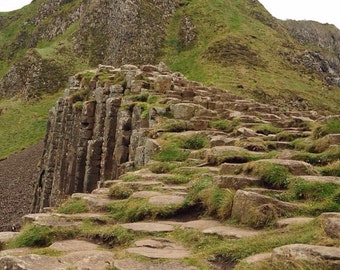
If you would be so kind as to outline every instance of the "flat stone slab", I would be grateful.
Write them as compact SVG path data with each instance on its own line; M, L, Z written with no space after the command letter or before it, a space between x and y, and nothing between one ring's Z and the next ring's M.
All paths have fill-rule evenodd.
M0 232L0 243L6 243L10 241L12 239L20 233L18 232Z
M207 229L212 227L221 226L223 225L218 221L214 220L193 220L195 221L190 221L185 223L180 227L183 229L198 229L202 230Z
M309 182L316 182L331 183L340 184L340 177L332 176L313 176L307 175L305 176L299 176L299 178L301 178Z
M164 185L162 182L158 181L133 181L129 182L122 182L120 183L128 186L134 190L138 191L139 190L144 190L145 188L156 187L160 187Z
M59 258L60 261L64 263L73 266L70 268L81 269L101 270L109 268L107 267L113 264L114 258L113 253L109 251L93 250L89 250L83 251L72 252L66 255ZM48 267L46 268L41 268L42 269L51 269Z
M134 192L131 196L133 198L148 198L156 196L159 196L164 195L160 192L152 191L136 191L138 192Z
M33 214L25 215L23 218L24 223L31 223L42 226L57 227L76 227L82 224L78 221L72 220L68 220L64 219L61 215L52 213L39 213L37 214Z
M238 239L250 237L258 235L261 233L260 231L248 230L240 228L229 226L215 226L217 227L213 227L203 230L204 235L205 234L213 234L228 238L234 239Z
M124 228L129 229L133 231L140 232L148 232L152 233L163 232L170 232L174 230L174 228L172 225L166 224L157 223L141 222L135 222L137 223L133 223L119 224Z
M77 199L83 199L87 201L88 206L90 210L94 212L99 211L106 209L107 204L111 203L113 201L111 200L102 196L103 195L97 194L78 193L74 193L71 197Z
M149 199L149 203L153 205L165 205L182 204L185 200L185 198L181 196L171 195L161 195L152 197Z
M162 259L179 259L184 258L190 256L190 253L182 246L170 240L163 238L156 238L152 239L148 239L142 240L135 242L136 247L127 249L128 254L129 253L141 255L149 258Z
M282 228L292 224L302 224L310 222L313 220L314 220L314 218L304 217L292 217L294 218L290 218L282 219L278 220L275 224L275 227L280 228Z
M20 256L16 257L12 256L5 256L0 258L0 269L8 269L27 270L25 269L34 270L40 270L44 269L53 270L66 270L70 268L58 259L42 255L30 254L28 255Z
M176 262L168 263L160 264L162 263L156 264L143 263L132 259L126 259L124 260L118 260L114 261L114 267L118 270L198 270L196 267L183 265Z
M260 184L260 180L258 177L254 177L245 175L222 175L218 176L215 176L213 181L215 185L216 185L220 188L224 188L241 189L245 187L253 186L258 185Z
M49 246L49 248L60 251L65 252L74 252L78 251L95 250L98 248L98 245L91 243L87 241L77 240L64 240L66 241L62 241L56 242Z
M94 190L90 193L94 194L103 195L108 195L109 193L110 188L99 188Z

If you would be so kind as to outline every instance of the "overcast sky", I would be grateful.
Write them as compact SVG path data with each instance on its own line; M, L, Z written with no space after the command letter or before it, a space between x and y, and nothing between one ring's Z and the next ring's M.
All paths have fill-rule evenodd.
M259 0L266 8L272 15L280 19L310 20L318 21L324 23L331 23L336 25L340 30L340 0ZM0 11L8 11L18 9L30 3L33 0L0 0Z

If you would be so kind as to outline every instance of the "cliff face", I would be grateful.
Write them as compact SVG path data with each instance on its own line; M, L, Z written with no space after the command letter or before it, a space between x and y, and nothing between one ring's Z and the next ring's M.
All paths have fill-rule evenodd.
M289 20L283 22L293 38L297 40L301 44L308 46L304 52L297 56L296 61L302 64L308 68L322 74L329 85L335 85L340 86L340 31L335 26L311 21L297 21Z
M44 91L56 91L66 84L64 79L74 73L79 63L83 66L95 66L99 64L120 65L127 62L135 64L154 63L162 43L167 19L175 11L175 1L171 0L163 1L156 0L148 1L143 0L123 1L95 0L97 1L79 0L39 1L32 2L32 15L28 19L21 15L3 18L4 22L0 25L3 29L12 28L22 21L22 25L2 48L1 59L8 64L12 66L0 82L0 98L29 94L28 98ZM19 57L19 61L12 60L29 48L36 48L36 61L31 61L29 66L23 68L32 54L32 49L27 51L23 57ZM37 85L31 85L32 77L43 77L51 73L55 74L54 78L43 80ZM42 48L45 42L50 43L48 51L56 50L51 58ZM47 65L41 65L38 60L43 57Z

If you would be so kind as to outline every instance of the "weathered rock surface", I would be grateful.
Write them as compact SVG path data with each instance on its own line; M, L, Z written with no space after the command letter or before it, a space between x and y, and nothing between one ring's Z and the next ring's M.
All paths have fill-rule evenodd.
M155 264L145 263L139 262L135 260L131 259L127 259L123 260L118 260L114 261L114 267L118 270L170 270L197 270L197 268L192 266L185 266L178 263Z
M275 220L278 217L290 212L295 211L301 209L298 205L291 203L281 201L274 198L253 192L241 190L238 190L234 197L231 216L239 221L239 222L247 224L256 220L260 225L263 221L261 220L262 218L267 222Z
M9 242L9 241L20 233L17 232L0 232L0 244L3 243Z
M78 269L102 270L113 264L114 258L113 253L109 251L91 250L86 250L84 251L78 251L72 252L66 255L61 257L62 258L58 259L67 265L70 265L75 268Z
M159 223L143 222L138 222L136 223L129 223L119 225L125 228L137 232L147 232L151 233L164 232L170 232L174 230L174 226Z
M215 234L224 237L233 239L237 239L255 236L260 234L260 232L259 231L249 230L244 229L230 226L216 226L218 227L213 227L203 230L203 233L206 234Z
M335 270L340 268L340 248L334 247L317 246L313 245L297 244L291 244L293 245L288 245L277 248L274 249L272 255L272 259L274 263L278 261L293 261L297 262L301 261L316 266L321 263L325 263Z
M190 254L184 247L169 240L164 238L157 238L153 239L147 239L138 241L135 243L136 247L127 249L127 252L144 256L149 258L168 259L178 259L188 257Z
M8 256L0 257L0 269L5 269L26 270L39 270L43 269L58 270L67 270L69 267L65 264L61 262L56 258L41 255L29 254L31 255L20 256L14 257L16 256Z

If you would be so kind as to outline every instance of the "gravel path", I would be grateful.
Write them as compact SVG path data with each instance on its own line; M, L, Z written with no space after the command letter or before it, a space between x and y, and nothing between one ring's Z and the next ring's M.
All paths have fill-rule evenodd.
M37 170L37 166L42 154L43 147L43 143L41 142L13 155L2 161L0 161L0 231L6 231L10 229L11 224L20 222L22 216L28 214L33 197L33 186L36 178Z

